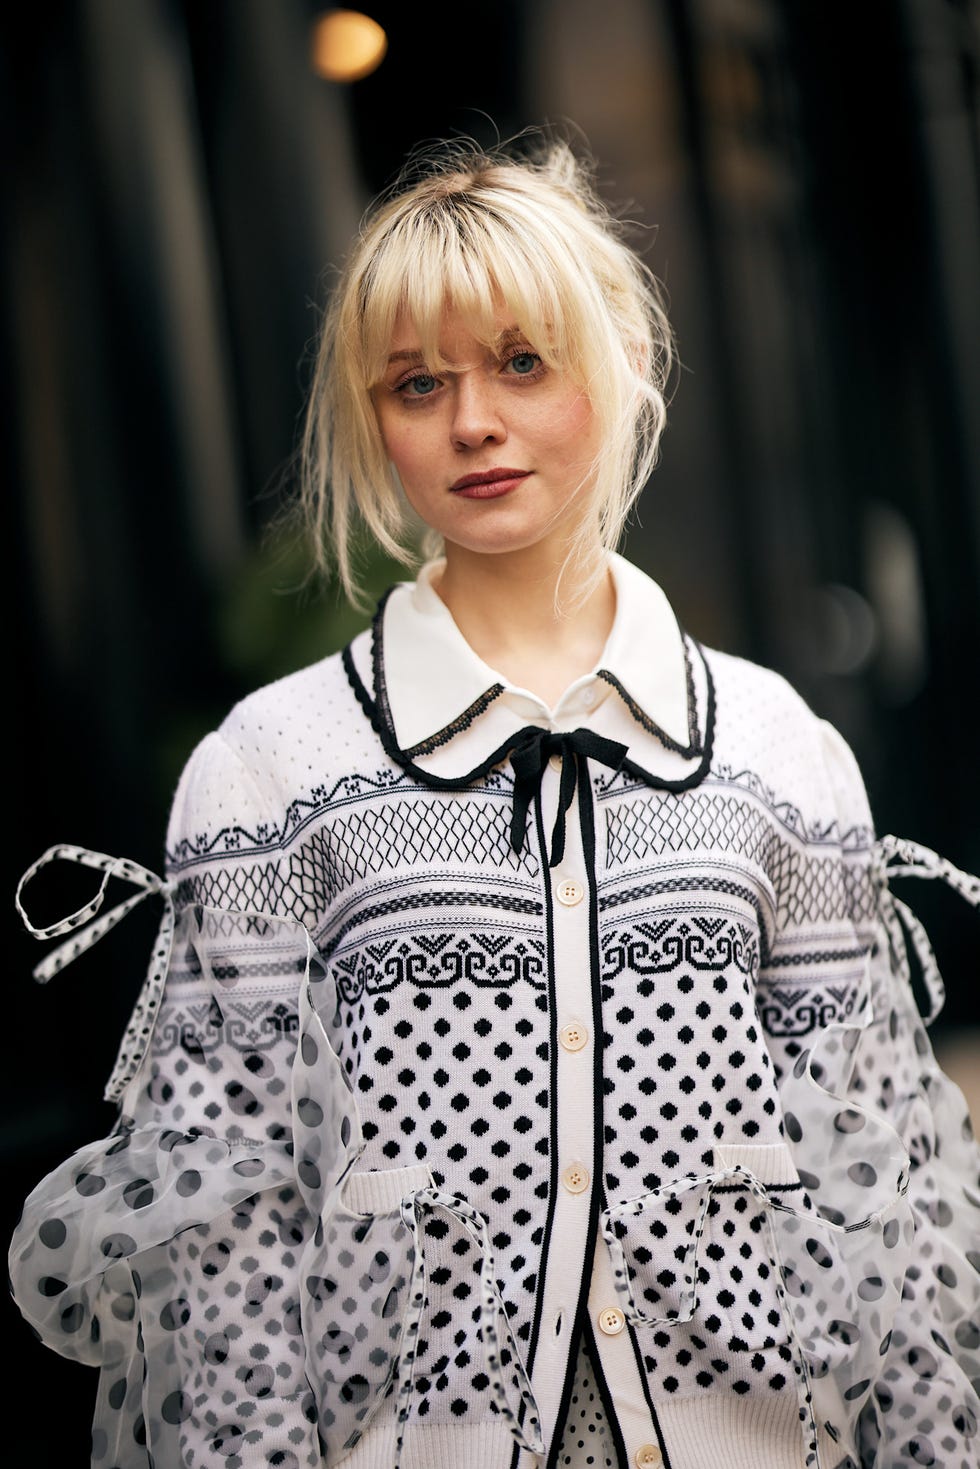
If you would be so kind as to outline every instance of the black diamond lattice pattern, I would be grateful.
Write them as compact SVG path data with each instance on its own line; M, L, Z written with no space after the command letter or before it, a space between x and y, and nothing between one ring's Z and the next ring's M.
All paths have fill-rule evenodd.
M771 818L758 804L708 792L694 791L681 798L641 797L607 809L607 863L610 868L670 852L726 851L749 860L767 873L776 893L779 926L849 917L856 921L872 917L875 900L866 866L841 861L839 856L811 856L783 838Z

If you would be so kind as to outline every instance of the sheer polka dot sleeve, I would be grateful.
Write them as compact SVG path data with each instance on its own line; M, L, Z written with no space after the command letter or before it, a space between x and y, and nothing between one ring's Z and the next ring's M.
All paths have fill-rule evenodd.
M280 825L270 799L219 736L210 736L195 752L181 780L168 833L168 876L175 921L170 960L142 1047L132 1051L116 1124L108 1138L84 1147L36 1187L27 1202L9 1254L16 1302L49 1347L101 1368L93 1433L93 1462L130 1469L182 1464L275 1464L282 1469L321 1464L313 1390L309 1381L301 1284L317 1254L313 1221L326 1209L357 1139L357 1123L320 1019L334 1009L305 926L272 908L280 862L274 837Z
M770 1044L780 1070L784 1125L812 1215L783 1232L783 1267L809 1370L811 1399L847 1451L843 1463L869 1469L976 1468L980 1374L980 1158L963 1096L936 1063L927 1028L942 1004L942 984L926 934L910 909L890 890L893 876L942 877L974 904L980 903L980 883L922 847L887 836L876 839L862 777L851 749L832 725L820 722L820 756L838 817L832 827L809 831L810 850L795 870L798 904L810 921L794 921L792 895L784 901L784 921L772 951L782 1001L769 1014ZM914 948L929 997L924 1017L915 999L909 955Z
M980 905L980 882L920 845L885 835L876 845L870 866L876 925L869 961L870 1015L855 1051L847 1094L853 1104L885 1119L898 1135L909 1160L906 1175L915 1234L878 1380L862 1416L861 1449L866 1462L898 1469L932 1464L947 1469L973 1469L980 1453L980 1159L964 1096L937 1064L927 1028L943 1008L943 985L930 943L913 910L891 890L894 877L941 878L975 906ZM842 811L866 803L854 756L837 733L827 728L828 762L837 779ZM923 1014L913 989L911 957L914 953L924 987Z

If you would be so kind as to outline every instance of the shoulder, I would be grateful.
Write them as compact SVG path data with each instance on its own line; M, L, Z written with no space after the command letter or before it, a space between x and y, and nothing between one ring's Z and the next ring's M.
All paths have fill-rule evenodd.
M772 668L744 657L700 644L701 651L711 672L720 704L722 698L739 709L744 705L753 705L767 715L785 718L794 718L804 722L818 717L787 677Z
M257 757L275 758L277 752L295 754L294 745L328 747L340 731L347 733L356 706L340 653L335 653L310 665L281 677L251 692L234 704L215 732L230 748L247 760Z
M193 840L194 851L241 845L251 846L282 837L293 803L309 801L339 767L349 770L376 757L374 735L356 699L339 652L260 687L234 704L220 724L200 740L186 760L172 803L168 846Z
M718 741L726 748L778 761L783 751L808 749L822 740L822 719L787 678L775 670L743 657L708 648L701 648L714 685Z
M773 669L737 655L701 647L715 687L716 712L715 768L731 774L748 771L794 804L819 827L833 822L861 829L865 836L872 825L863 778L853 750L842 732L807 701L787 677Z

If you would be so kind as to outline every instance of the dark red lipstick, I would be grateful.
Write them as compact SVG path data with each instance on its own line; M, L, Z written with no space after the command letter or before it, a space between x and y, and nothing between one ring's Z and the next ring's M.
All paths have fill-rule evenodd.
M497 497L509 493L531 472L507 467L497 467L486 471L465 475L450 486L451 492L470 498L484 499Z

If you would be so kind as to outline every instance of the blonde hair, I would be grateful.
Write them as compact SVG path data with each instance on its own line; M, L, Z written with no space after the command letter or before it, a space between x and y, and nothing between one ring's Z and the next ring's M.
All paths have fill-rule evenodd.
M394 186L369 210L324 316L300 450L300 509L321 571L335 570L351 603L360 604L353 551L365 529L384 552L409 567L439 548L431 533L422 537L387 460L370 393L383 373L396 321L402 311L413 321L429 368L439 368L439 326L447 305L461 313L480 341L490 346L499 334L494 314L502 298L517 327L549 366L567 372L584 387L598 421L600 447L592 468L596 517L582 524L564 564L585 563L597 533L603 547L616 548L635 500L655 466L666 417L666 385L673 361L673 342L659 281L623 239L622 225L598 196L591 164L575 156L566 141L548 141L535 153L485 152L463 142L445 142L410 160Z

